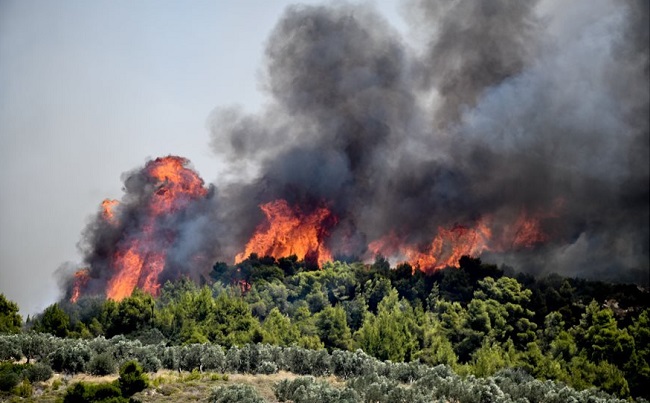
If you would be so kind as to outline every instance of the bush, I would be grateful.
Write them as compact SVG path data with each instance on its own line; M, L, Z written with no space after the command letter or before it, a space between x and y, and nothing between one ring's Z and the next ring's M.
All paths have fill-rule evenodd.
M175 347L168 347L163 350L162 355L161 364L165 369L176 370L180 369L180 357L179 348L174 346Z
M0 335L0 361L11 360L19 360L22 358L21 343L18 335Z
M202 370L206 370L223 371L225 363L225 355L223 351L220 346L216 345L206 344L203 348L202 354L200 360Z
M161 362L156 355L155 349L151 346L145 346L136 352L136 357L135 357L142 367L144 372L157 372L162 366Z
M180 349L179 356L179 360L180 368L184 370L191 371L194 369L199 369L201 364L202 348L202 344L193 344L184 346Z
M0 374L0 391L11 391L20 381L20 375L12 371L2 371Z
M275 373L279 370L278 369L277 365L273 362L267 361L263 361L259 367L258 369L258 373L269 375Z
M24 370L23 374L31 383L38 382L42 382L46 381L52 377L53 373L52 369L49 365L42 363L36 363L29 366Z
M19 385L14 388L13 393L18 396L23 398L27 398L32 396L33 391L31 383L27 379L23 379L23 380Z
M148 387L148 379L143 372L142 367L135 361L129 361L124 364L120 370L120 376L118 379L119 386L124 396L128 397Z
M115 373L116 369L116 364L112 354L107 352L106 352L95 355L91 360L88 365L87 369L90 374L98 376L102 376L111 374Z
M211 403L264 403L264 399L259 394L252 386L244 384L236 384L223 387L215 388L211 394L208 401Z
M341 389L336 388L325 382L317 382L311 377L304 377L291 380L286 379L279 382L276 387L275 394L279 401L291 401L295 403L354 403L361 400L359 394L352 389L346 387Z
M55 371L74 374L75 373L84 372L86 365L90 361L91 353L90 349L82 342L75 340L70 340L60 347L58 348L49 356L52 367Z
M79 381L68 388L64 396L63 403L88 403L92 402L111 403L127 403L130 401L123 397L120 389L114 383L91 384L87 384Z

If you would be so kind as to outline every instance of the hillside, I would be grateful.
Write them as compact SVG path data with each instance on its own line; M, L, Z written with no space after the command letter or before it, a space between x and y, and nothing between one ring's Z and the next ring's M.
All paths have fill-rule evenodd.
M416 393L417 385L449 378L460 385L456 393L471 387L499 389L505 396L508 383L525 385L530 394L539 387L560 391L566 384L572 393L593 388L621 398L649 396L642 385L649 380L650 334L647 291L633 285L603 283L552 275L538 278L519 274L465 256L459 260L460 268L449 268L426 274L405 264L392 268L381 256L372 264L333 262L317 267L291 257L278 259L253 255L235 266L217 263L200 286L187 279L165 284L156 297L136 289L132 295L118 301L96 296L51 305L39 316L29 319L23 328L6 326L4 331L20 333L0 337L1 360L13 361L27 358L60 373L97 373L97 366L108 360L101 373L112 374L126 361L135 359L151 374L163 369L175 371L212 371L247 374L289 372L300 375L335 376L337 386L344 384L361 398L368 392L363 387L396 388L401 392ZM342 369L335 359L361 354L373 363L370 370L359 372L359 363L350 364L355 370ZM439 397L464 400L439 385L422 390L446 390ZM426 377L427 370L446 374ZM395 375L394 371L411 371L411 375ZM269 385L261 395L269 398ZM350 382L353 377L363 377L358 383Z

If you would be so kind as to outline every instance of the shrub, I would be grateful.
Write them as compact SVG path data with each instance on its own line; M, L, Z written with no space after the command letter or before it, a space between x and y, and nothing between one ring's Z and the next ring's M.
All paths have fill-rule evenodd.
M120 376L118 379L118 383L123 395L127 397L147 388L148 384L148 379L143 372L142 367L135 361L128 361L120 368Z
M145 346L138 350L135 357L142 367L145 372L157 372L162 366L161 362L156 355L155 347L151 346Z
M216 345L207 344L203 346L202 353L200 360L201 368L204 370L208 370L223 371L225 363L225 355L223 351L220 346Z
M18 335L0 335L0 361L11 360L20 360L22 357L21 345L20 340Z
M326 382L316 382L313 377L304 377L291 380L283 380L277 384L275 391L276 397L281 401L292 401L295 403L354 403L361 400L359 394L352 389L346 387L341 389L335 388Z
M176 370L180 369L180 356L178 347L168 347L164 349L162 355L161 364L165 369Z
M53 373L52 369L49 365L42 363L36 363L25 368L23 373L26 378L32 383L37 382L42 382L46 381L52 377Z
M91 402L112 403L127 403L130 401L123 397L120 389L114 383L89 384L79 382L74 384L67 389L63 399L63 403L87 403Z
M259 394L252 386L244 384L235 384L227 386L213 389L208 401L211 403L264 403L264 399Z
M71 340L55 350L49 357L52 367L55 371L69 373L73 374L85 371L86 364L90 361L91 353L89 348L81 342L76 340Z
M27 398L32 396L33 391L31 383L27 379L23 379L23 380L19 385L14 388L13 393L18 396L23 398Z
M0 374L0 391L9 391L13 389L20 381L20 375L12 371L2 371Z
M258 373L265 374L267 375L275 373L278 371L278 367L275 363L268 361L263 361L259 367L258 369Z
M112 354L107 352L106 352L95 355L91 360L88 365L87 369L90 374L98 376L102 376L111 374L115 373L116 369L116 364Z
M184 346L180 349L179 356L179 361L180 367L184 370L191 371L194 369L199 369L201 364L202 348L202 344L193 344Z

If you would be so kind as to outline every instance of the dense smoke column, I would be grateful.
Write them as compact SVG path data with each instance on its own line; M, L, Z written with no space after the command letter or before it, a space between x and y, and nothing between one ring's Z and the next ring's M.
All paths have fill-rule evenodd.
M257 205L280 198L303 207L327 202L340 220L329 242L334 253L364 256L368 242L395 231L406 243L429 243L439 229L457 223L470 225L487 216L504 227L523 212L538 217L550 241L531 251L500 252L495 258L524 270L557 271L572 275L608 275L620 279L631 270L648 271L648 2L581 1L563 4L529 2L514 4L493 0L483 2L410 2L425 44L409 44L372 10L356 6L318 7L289 7L267 41L265 86L271 101L260 114L246 114L236 109L220 109L212 116L213 148L237 169L241 160L254 165L258 173L252 181L235 182L221 188L219 225L231 235L223 250L226 257L237 254L263 216Z
M78 246L83 254L85 270L79 271L67 286L67 297L73 300L85 295L104 295L118 300L129 295L135 286L155 294L164 282L186 276L198 281L201 275L207 273L219 254L218 231L214 227L216 220L215 188L211 186L206 188L201 179L189 166L189 161L179 157L169 156L147 162L144 167L123 174L124 194L120 201L104 201L102 209L88 225Z

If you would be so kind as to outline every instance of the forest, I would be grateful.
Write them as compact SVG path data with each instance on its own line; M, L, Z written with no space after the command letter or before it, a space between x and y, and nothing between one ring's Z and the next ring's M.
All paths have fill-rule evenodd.
M53 371L66 374L121 375L114 383L102 386L80 383L69 385L62 401L138 401L137 392L147 387L146 374L163 369L192 372L268 374L287 371L301 376L276 383L275 398L279 401L309 402L314 401L456 401L460 402L587 401L645 400L650 397L646 386L650 380L650 315L648 291L635 285L616 284L550 275L535 277L464 256L457 267L426 274L404 263L393 268L379 255L372 264L331 262L320 267L291 257L277 259L253 255L236 266L218 262L200 284L187 279L164 283L156 297L137 289L119 302L101 296L80 298L75 304L65 300L48 306L41 314L22 320L17 305L0 295L0 393L7 397L28 396L31 385L49 379ZM235 384L213 390L209 401L265 401L244 385ZM335 387L317 377L333 375L345 383Z

